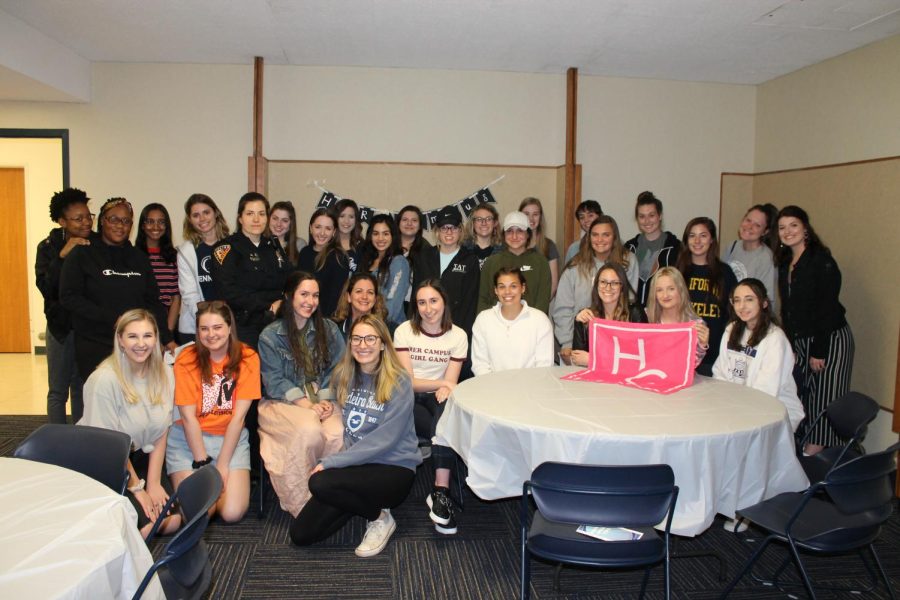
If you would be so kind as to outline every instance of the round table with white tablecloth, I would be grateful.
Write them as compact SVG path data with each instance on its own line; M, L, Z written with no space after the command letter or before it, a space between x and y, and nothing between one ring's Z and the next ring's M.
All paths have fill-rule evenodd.
M697 535L710 526L717 512L732 517L735 511L783 492L804 490L809 484L795 455L793 437L784 406L777 398L748 387L698 376L691 387L666 396L619 385L561 380L562 376L578 369L567 366L497 372L461 382L455 389L439 423L436 440L453 448L468 465L467 485L482 499L491 500L522 495L522 484L539 464L548 461L614 465L666 463L672 466L680 490L671 531L681 535Z
M0 598L103 598L130 599L154 561L137 528L137 516L129 500L83 474L57 466L15 458L0 458ZM165 598L158 578L154 577L141 599Z

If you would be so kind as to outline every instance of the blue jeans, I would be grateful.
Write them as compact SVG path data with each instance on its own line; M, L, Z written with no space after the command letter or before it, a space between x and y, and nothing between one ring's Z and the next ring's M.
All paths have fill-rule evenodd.
M66 424L66 406L71 394L71 411L74 424L83 416L83 399L82 395L83 381L76 366L75 353L74 332L70 331L63 341L58 341L48 329L45 335L48 369L47 415L49 423Z

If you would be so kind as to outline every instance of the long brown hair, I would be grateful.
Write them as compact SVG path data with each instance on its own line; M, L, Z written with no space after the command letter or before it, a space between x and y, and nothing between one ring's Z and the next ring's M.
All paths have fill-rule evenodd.
M190 220L191 209L197 204L204 204L210 207L213 211L215 218L215 233L217 241L221 240L230 234L230 230L223 214L211 197L205 194L195 193L190 196L185 203L184 207L185 215L182 232L184 240L188 240L196 247L203 241L200 235L194 228Z
M349 297L354 287L360 280L366 280L372 283L375 294L375 301L370 313L385 321L387 320L387 310L384 303L384 298L379 292L378 280L371 273L356 271L344 285L341 292L335 312L332 319L340 324L345 320L352 316L352 308Z
M591 225L587 233L582 237L578 251L565 267L565 269L574 267L578 268L579 274L585 279L589 278L593 267L595 255L591 242L591 235L594 227L603 224L610 225L612 229L614 238L606 264L617 264L626 269L630 262L630 253L623 245L617 223L614 218L608 215L599 215Z
M199 369L201 374L201 381L205 383L212 383L212 362L209 351L199 340L200 320L203 315L211 314L220 316L229 327L230 331L227 352L227 361L223 373L223 377L237 379L239 375L243 354L243 343L238 339L235 321L232 311L226 302L219 300L198 302L197 307L196 321L195 325L198 332L198 341L195 345L196 365Z
M625 271L621 265L613 263L607 263L598 270L593 280L593 286L591 292L591 309L593 313L601 318L615 321L628 322L630 319L630 304L633 293ZM602 273L608 271L613 271L620 282L620 294L613 315L606 316L603 303L599 295L599 283Z
M333 210L336 218L335 229L335 236L340 247L343 248L340 243L340 232L337 226L337 220L342 212L347 208L353 208L355 216L355 224L353 229L350 233L350 248L355 250L362 240L362 224L360 220L360 210L357 204L354 200L348 198L344 198L335 203Z
M273 214L276 210L282 210L288 213L290 218L290 225L283 245L281 239L277 240L284 249L290 262L294 265L298 263L297 237L298 239L296 219L296 212L292 203L287 201L279 201L272 205L269 215L270 222ZM267 232L275 238L270 229L267 226Z
M441 321L440 332L441 335L451 330L453 325L450 305L448 296L444 288L439 279L431 279L423 280L416 289L412 297L412 301L410 323L411 328L414 334L418 335L422 333L422 318L418 309L418 294L422 289L431 288L437 292L443 301L444 307Z
M757 347L766 336L771 325L777 323L772 313L772 307L768 299L766 287L761 281L755 278L744 278L735 288L733 295L741 285L748 287L756 298L760 306L760 313L756 327L753 329L746 345L750 347ZM732 328L728 341L727 348L734 350L742 350L741 340L748 325L739 318L731 307L732 318L731 322Z
M526 206L537 206L541 213L541 217L533 233L534 248L543 256L549 259L549 243L545 234L546 222L542 205L540 199L533 197L526 197L519 204L518 209L521 213Z
M354 331L361 325L367 325L373 328L384 346L379 359L379 363L374 372L375 384L375 399L379 404L383 404L390 400L392 393L401 377L409 378L408 372L402 365L394 348L389 330L382 320L370 314L361 317L354 322L349 336L351 340ZM350 391L353 386L358 384L360 371L358 364L353 356L351 347L352 343L348 341L348 346L342 359L333 372L332 381L336 390L336 397L341 407L345 404Z
M331 209L323 207L315 210L310 217L308 233L311 247L315 246L311 228L314 222L320 217L324 216L330 219L334 228L334 233L332 238L317 254L314 262L314 266L317 271L321 270L324 266L327 260L328 254L335 253L339 258L346 255L340 243L337 217Z
M304 281L315 281L318 290L318 282L312 274L301 271L294 271L288 275L285 284L283 297L280 309L280 315L285 325L295 368L298 373L306 359L300 343L302 332L298 327L293 312L293 301L296 291ZM313 369L318 373L324 371L331 362L326 325L318 307L309 318L313 323L315 334L314 346L310 350Z
M692 256L688 242L689 236L692 228L698 225L705 227L710 234L711 242L706 254L706 264L709 268L709 278L712 291L721 305L726 302L725 268L731 268L719 259L719 248L716 225L709 217L697 217L690 220L685 227L682 238L682 246L676 264L683 277L687 278L688 272L693 265Z
M829 252L828 247L822 242L810 223L808 213L801 207L794 205L789 205L782 208L779 212L775 222L776 234L779 238L779 246L776 256L776 264L780 266L790 264L792 257L792 249L780 243L780 236L777 231L778 223L783 217L792 217L797 219L803 224L806 231L805 248L809 250L815 250L819 249Z

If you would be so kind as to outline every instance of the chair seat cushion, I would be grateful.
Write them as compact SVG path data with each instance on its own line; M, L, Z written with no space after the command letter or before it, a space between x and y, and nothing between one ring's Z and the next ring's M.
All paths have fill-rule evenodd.
M811 456L804 456L800 457L800 463L807 477L811 483L816 483L824 480L827 474L835 465L835 463L843 450L843 446L827 448L816 454ZM860 456L859 452L853 449L848 449L841 460L841 464Z
M630 528L643 533L642 539L635 541L605 542L577 532L578 525L547 520L539 512L535 512L527 540L528 548L533 554L551 560L580 564L616 567L647 565L660 561L665 557L665 542L652 527L642 527Z
M874 510L848 515L842 512L833 503L817 498L812 498L794 523L792 529L792 537L804 548L822 551L837 551L859 547L867 544L878 537L881 523L890 516L890 506L885 510ZM737 511L738 515L744 517L775 534L785 537L787 523L803 499L803 493L784 493L753 506Z

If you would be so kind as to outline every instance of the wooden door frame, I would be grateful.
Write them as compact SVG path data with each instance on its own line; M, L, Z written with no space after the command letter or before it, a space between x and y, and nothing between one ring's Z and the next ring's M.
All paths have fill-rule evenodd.
M0 128L0 138L4 138L21 139L25 138L50 139L61 139L61 155L63 183L63 189L70 186L69 134L69 129L24 129Z

